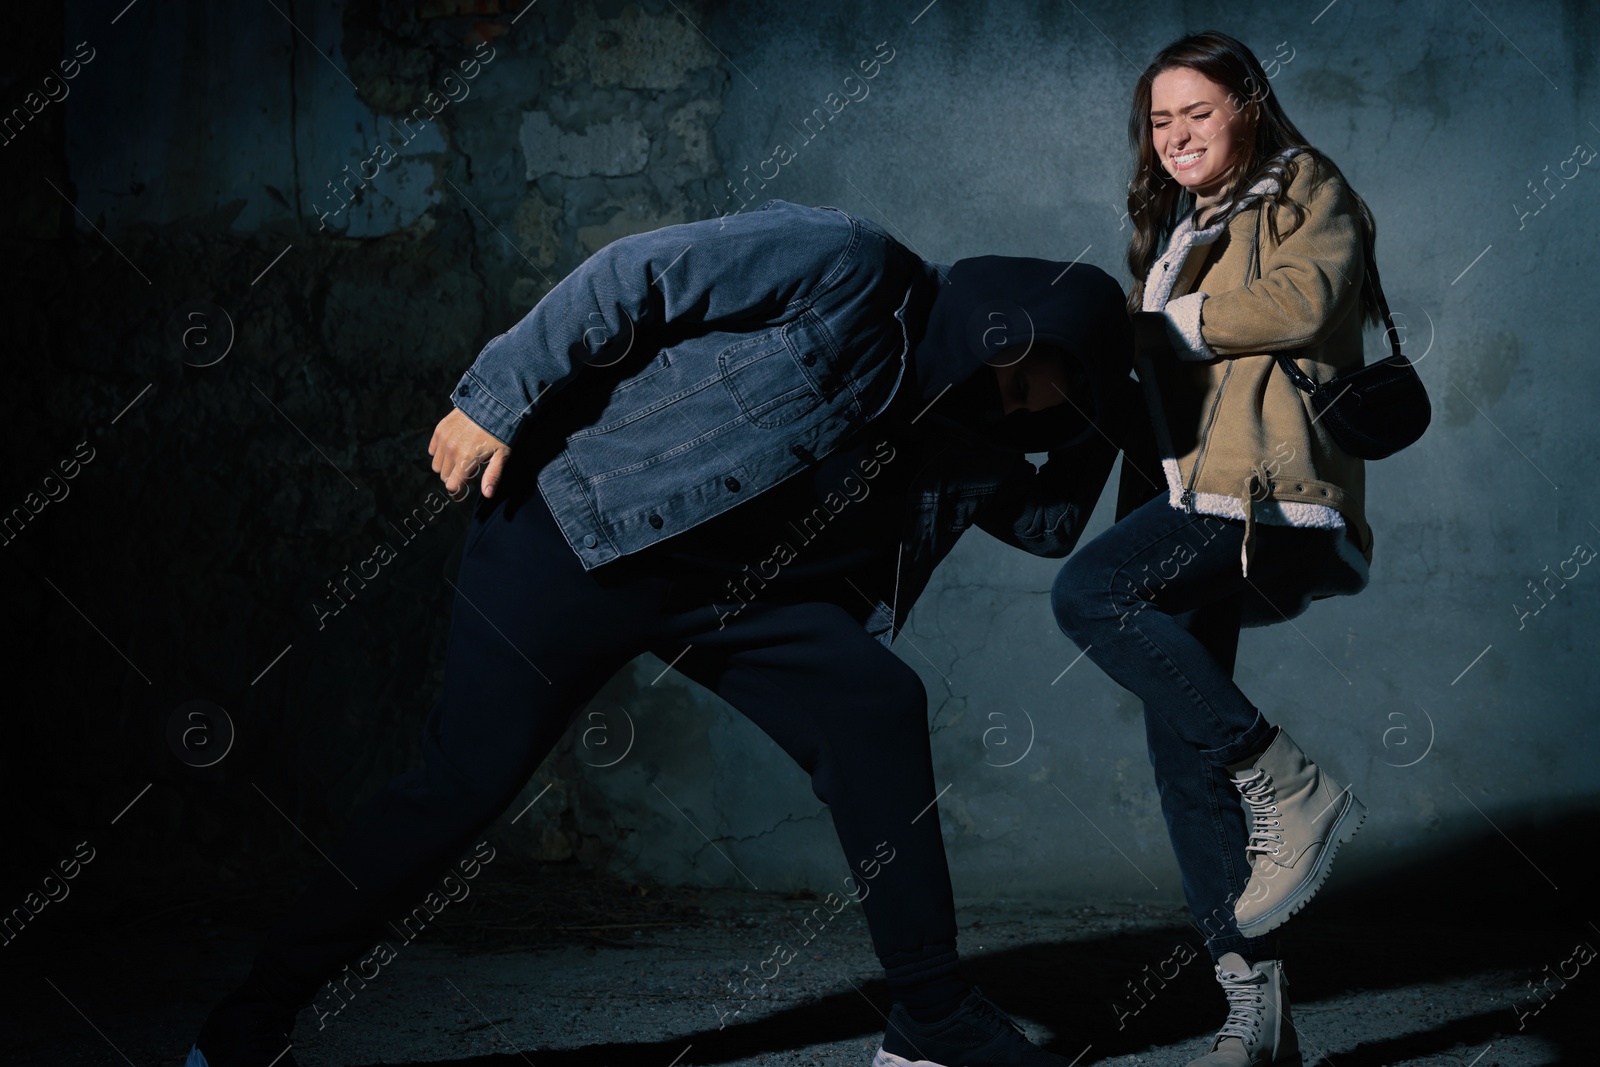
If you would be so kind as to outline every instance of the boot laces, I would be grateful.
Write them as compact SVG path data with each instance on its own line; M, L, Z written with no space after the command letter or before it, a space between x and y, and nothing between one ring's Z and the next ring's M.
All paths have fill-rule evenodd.
M1009 1030L1020 1036L1025 1037L1024 1031L1014 1020L974 987L975 995L969 1009L969 1014L987 1020L1002 1024L998 1029L1002 1032Z
M1249 1044L1258 1040L1265 1020L1265 1000L1264 987L1267 981L1267 975L1255 966L1246 974L1225 973L1219 966L1216 973L1229 1003L1229 1014L1217 1036L1217 1042L1226 1037L1235 1037Z
M1265 771L1257 770L1250 777L1234 780L1243 798L1250 806L1250 840L1246 847L1246 854L1266 854L1276 856L1284 842L1281 823L1271 776Z

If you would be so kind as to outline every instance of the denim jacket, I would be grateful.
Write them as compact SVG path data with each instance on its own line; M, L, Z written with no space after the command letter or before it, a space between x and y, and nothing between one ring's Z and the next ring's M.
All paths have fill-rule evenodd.
M516 440L511 461L539 464L536 485L585 570L640 550L690 528L771 488L820 459L896 403L902 411L919 402L910 356L938 289L939 270L868 221L831 207L804 207L776 199L742 215L709 219L620 238L582 263L515 325L490 341L460 378L452 402L488 433L509 444ZM1074 545L1106 479L1116 448L1098 440L1056 457L1038 471L1020 453L1002 451L970 435L963 448L943 448L938 461L923 465L914 488L894 575L863 576L872 603L867 629L888 645L935 567L969 525L980 524L997 538L1045 557L1065 555ZM927 414L924 428L964 441L962 426Z

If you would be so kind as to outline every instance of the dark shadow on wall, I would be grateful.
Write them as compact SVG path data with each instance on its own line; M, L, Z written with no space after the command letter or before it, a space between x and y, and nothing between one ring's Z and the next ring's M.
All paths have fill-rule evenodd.
M14 269L0 296L8 343L5 416L11 455L0 471L0 516L22 515L0 538L0 645L8 653L7 734L0 751L0 808L28 813L14 829L0 881L48 870L80 840L139 859L145 873L185 878L196 865L252 878L298 860L306 838L328 840L360 801L418 760L420 728L438 688L467 507L446 504L426 450L433 426L450 411L449 391L486 341L518 320L538 294L524 273L552 284L584 259L580 230L600 224L646 228L681 205L705 204L711 176L683 170L683 137L658 137L641 174L522 177L513 118L492 109L544 109L601 95L594 107L617 109L620 90L557 81L544 57L585 24L569 7L531 9L498 59L496 88L438 116L452 137L436 165L445 196L422 225L357 240L321 230L315 217L287 212L254 233L231 229L256 184L194 218L121 227L75 213L82 194L65 152L68 106L79 137L103 121L81 94L44 110L4 146L0 243ZM422 98L495 6L353 1L343 6L341 53L376 113L390 115ZM11 104L71 52L60 4L15 11L0 45ZM205 770L183 765L168 728L181 707L199 698L226 711L235 739L224 761ZM175 312L200 298L226 310L236 335L226 357L208 365L174 340ZM636 90L629 98L656 129L673 107L717 102L728 78L704 63L675 91ZM262 110L214 132L220 153L232 138L274 141L294 93L288 82L258 88ZM127 81L188 59L106 44L93 76ZM468 156L465 139L498 123L511 129L492 141L516 167ZM284 23L271 45L311 66L326 63ZM135 206L158 199L157 167L125 194ZM573 848L573 833L552 824L547 860ZM149 135L145 130L105 129L108 152ZM516 253L471 204L483 206L518 237ZM643 4L662 21L683 17L663 0ZM132 10L119 29L170 16ZM612 58L649 45L608 39ZM370 575L381 543L395 558ZM635 220L619 204L651 208Z

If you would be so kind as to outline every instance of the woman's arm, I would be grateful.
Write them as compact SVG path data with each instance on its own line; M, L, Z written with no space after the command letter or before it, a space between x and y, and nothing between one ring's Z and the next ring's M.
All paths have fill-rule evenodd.
M1260 275L1246 286L1219 292L1195 292L1168 302L1165 311L1180 359L1201 360L1290 349L1320 343L1358 301L1364 266L1360 221L1345 183L1308 159L1302 163L1288 193L1307 213L1300 226L1273 249L1263 226Z

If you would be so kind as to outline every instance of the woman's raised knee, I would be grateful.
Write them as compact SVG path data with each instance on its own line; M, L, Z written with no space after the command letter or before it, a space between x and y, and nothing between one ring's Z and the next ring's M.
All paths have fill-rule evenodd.
M1057 624L1066 635L1081 644L1085 626L1103 614L1110 608L1111 600L1105 589L1105 576L1096 570L1083 566L1075 556L1067 560L1058 572L1051 589L1051 609Z

